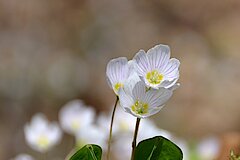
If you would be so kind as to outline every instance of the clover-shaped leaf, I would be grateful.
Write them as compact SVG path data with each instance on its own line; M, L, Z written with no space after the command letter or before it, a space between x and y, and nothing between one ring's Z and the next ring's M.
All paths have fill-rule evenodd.
M88 144L86 145L82 148L74 153L73 156L71 156L69 160L101 160L102 152L102 150L100 146L92 144Z
M134 160L181 160L183 159L183 155L181 149L175 144L169 140L161 136L157 136L155 137L141 141L137 146L135 151L135 155Z

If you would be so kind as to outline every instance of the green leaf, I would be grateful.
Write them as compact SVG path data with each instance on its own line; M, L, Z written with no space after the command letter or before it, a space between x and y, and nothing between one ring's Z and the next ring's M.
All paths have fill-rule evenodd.
M92 144L87 144L89 145L86 145L82 148L76 152L74 154L69 160L101 160L102 152L102 150L100 146Z
M183 155L181 149L175 144L169 140L161 136L157 136L155 137L141 141L137 146L135 151L135 155L134 160L181 160L183 159Z

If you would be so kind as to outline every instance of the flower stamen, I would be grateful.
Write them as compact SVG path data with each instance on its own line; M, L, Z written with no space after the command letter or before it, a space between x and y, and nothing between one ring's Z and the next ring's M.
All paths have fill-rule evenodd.
M156 85L156 84L160 84L163 79L163 75L158 72L157 70L153 70L153 71L147 73L146 75L146 79L147 79L149 83Z
M47 136L43 135L39 137L37 143L41 148L47 148L49 144L49 140Z
M149 108L148 104L142 102L141 103L138 99L132 107L131 106L132 111L133 111L137 114L143 115L144 114L148 113L148 108Z
M74 131L76 131L80 128L80 124L77 120L73 120L71 123L71 126Z
M118 82L119 83L117 83L114 85L114 89L116 93L120 90L119 89L123 87L123 84Z

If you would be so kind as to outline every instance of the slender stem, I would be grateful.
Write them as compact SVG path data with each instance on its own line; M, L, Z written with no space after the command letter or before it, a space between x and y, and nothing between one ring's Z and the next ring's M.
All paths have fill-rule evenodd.
M110 150L111 146L112 134L113 123L115 115L115 113L117 105L119 99L118 96L117 96L113 110L111 120L110 128L108 142L108 147L107 156L107 160L109 160L110 156Z
M134 160L136 146L136 142L139 128L140 120L142 119L138 118L137 117L135 129L134 136L132 144L132 149L131 160Z
M46 152L44 153L43 154L43 160L47 160L47 152Z

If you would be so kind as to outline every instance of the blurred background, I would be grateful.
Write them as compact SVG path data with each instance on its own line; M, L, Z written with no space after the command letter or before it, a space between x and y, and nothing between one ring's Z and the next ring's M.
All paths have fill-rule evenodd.
M105 77L105 68L109 60L116 57L125 56L131 59L139 49L147 50L160 43L169 45L171 49L171 56L177 58L181 61L180 72L180 80L181 86L175 93L168 105L158 114L152 118L159 127L174 133L190 142L194 142L206 136L213 136L223 137L225 143L225 139L234 139L239 136L240 128L240 106L240 84L240 19L240 1L230 0L206 0L196 1L184 0L180 1L174 0L163 1L157 0L123 0L119 1L115 0L50 0L0 0L0 140L0 160L9 159L19 153L24 152L35 154L26 144L24 138L23 127L36 112L42 112L51 120L58 120L58 113L61 107L70 100L78 98L84 100L87 104L95 107L98 112L111 110L115 100L115 96L112 90L108 87ZM53 149L52 153L62 158L71 150L72 139L66 135L59 146Z

